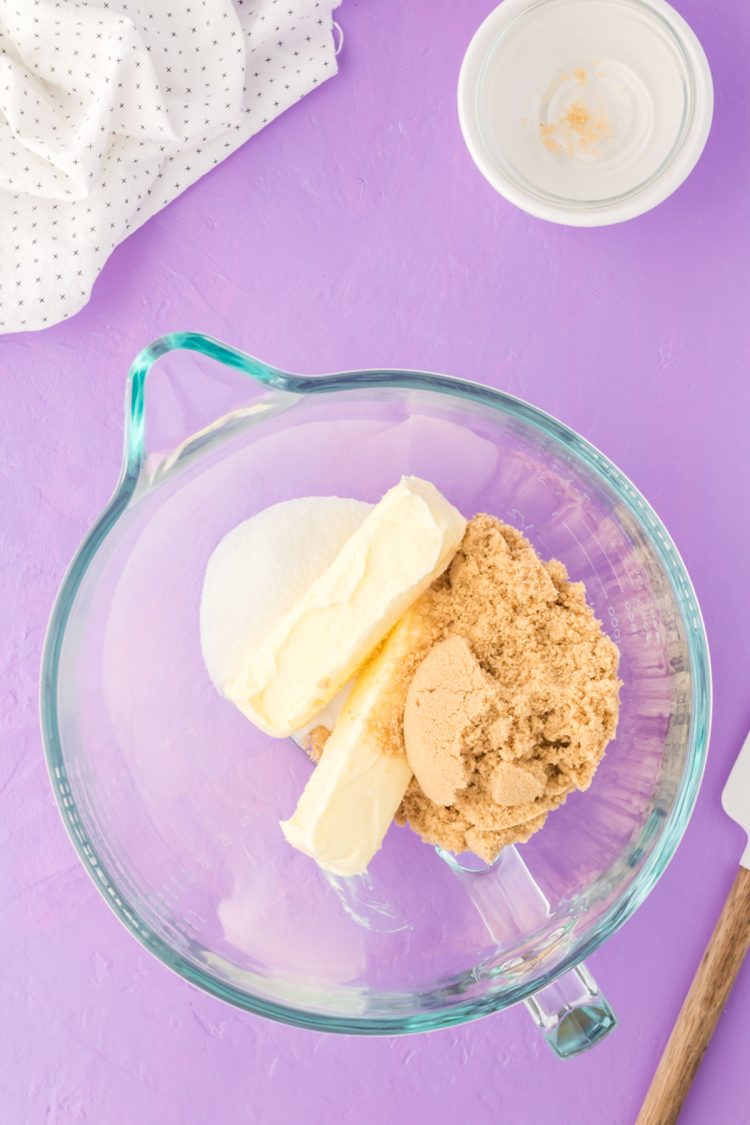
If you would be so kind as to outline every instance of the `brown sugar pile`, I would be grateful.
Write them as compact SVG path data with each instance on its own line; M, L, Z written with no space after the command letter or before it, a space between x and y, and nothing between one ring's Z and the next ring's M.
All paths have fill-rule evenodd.
M574 789L586 789L616 728L619 705L618 650L605 634L586 601L584 585L569 582L564 565L555 560L544 564L522 534L494 517L479 514L470 523L450 567L409 611L422 617L424 641L404 663L375 727L384 753L406 754L414 774L395 819L408 824L424 840L458 854L468 850L490 863L507 844L525 842ZM321 725L312 732L308 754L318 760L329 732Z
M469 850L489 862L508 844L527 840L573 789L586 789L616 728L619 703L618 652L586 603L584 585L569 582L565 568L558 560L544 564L521 533L494 518L482 514L469 523L463 542L449 569L421 599L420 610L431 620L437 641L410 679L403 719L407 753L415 774L398 813L397 821L408 824L425 840L457 853Z

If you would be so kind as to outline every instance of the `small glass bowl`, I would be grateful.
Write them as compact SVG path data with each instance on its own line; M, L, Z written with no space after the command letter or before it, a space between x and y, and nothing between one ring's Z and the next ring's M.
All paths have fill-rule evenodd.
M654 207L675 191L694 167L706 143L713 113L713 91L709 66L700 43L686 22L663 0L505 0L481 25L468 48L461 70L458 89L459 118L467 146L479 169L500 194L531 215L572 226L599 226L625 221Z

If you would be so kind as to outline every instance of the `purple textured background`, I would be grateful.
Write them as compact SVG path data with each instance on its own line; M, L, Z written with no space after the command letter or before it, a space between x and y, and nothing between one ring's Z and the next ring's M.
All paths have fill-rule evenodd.
M61 327L0 340L0 733L0 954L4 967L0 1060L0 1120L8 1124L85 1122L97 1125L381 1121L496 1123L631 1122L735 870L743 837L720 811L719 791L750 722L748 558L750 551L748 423L750 416L750 253L750 8L738 0L679 0L708 50L716 85L716 121L704 158L683 190L655 212L623 227L589 232L557 228L526 217L496 196L472 166L458 129L454 104L458 68L468 40L493 1L417 0L402 5L346 0L340 15L347 34L340 75L292 110L117 249L84 312ZM441 370L503 387L561 417L608 453L652 500L680 546L701 598L713 651L716 712L708 770L697 809L678 854L648 903L590 962L622 1023L594 1053L563 1065L551 1055L521 1009L430 1036L373 1040L327 1037L267 1023L222 1005L169 974L121 929L74 857L49 791L37 724L37 671L45 622L65 565L115 484L120 455L123 379L132 356L152 338L181 327L206 331L289 369L311 372L380 364ZM747 1081L749 966L744 967L684 1112L684 1124L750 1122Z

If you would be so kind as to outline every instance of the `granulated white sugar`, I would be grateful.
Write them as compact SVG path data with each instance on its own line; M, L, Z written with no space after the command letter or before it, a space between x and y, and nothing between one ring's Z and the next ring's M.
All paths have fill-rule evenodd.
M200 607L200 628L203 657L211 680L222 694L225 685L238 674L248 653L331 562L345 542L361 523L372 506L364 502L336 497L306 497L286 501L267 508L232 529L218 544L207 564Z

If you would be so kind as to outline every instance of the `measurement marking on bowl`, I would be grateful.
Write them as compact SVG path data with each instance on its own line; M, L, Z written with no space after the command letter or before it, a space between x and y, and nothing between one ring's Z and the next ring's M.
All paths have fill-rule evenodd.
M527 522L524 513L515 507L510 510L510 518L509 522L525 535L529 531L531 531L534 527L534 522Z
M565 521L562 521L562 525L569 533L578 545L589 564L601 588L605 600L609 601L610 599L599 573L586 549L576 535Z
M619 588L620 592L624 594L624 590L622 584L613 564L601 542L595 532L586 525L588 530L592 537L599 547L603 555L611 569L616 582Z

